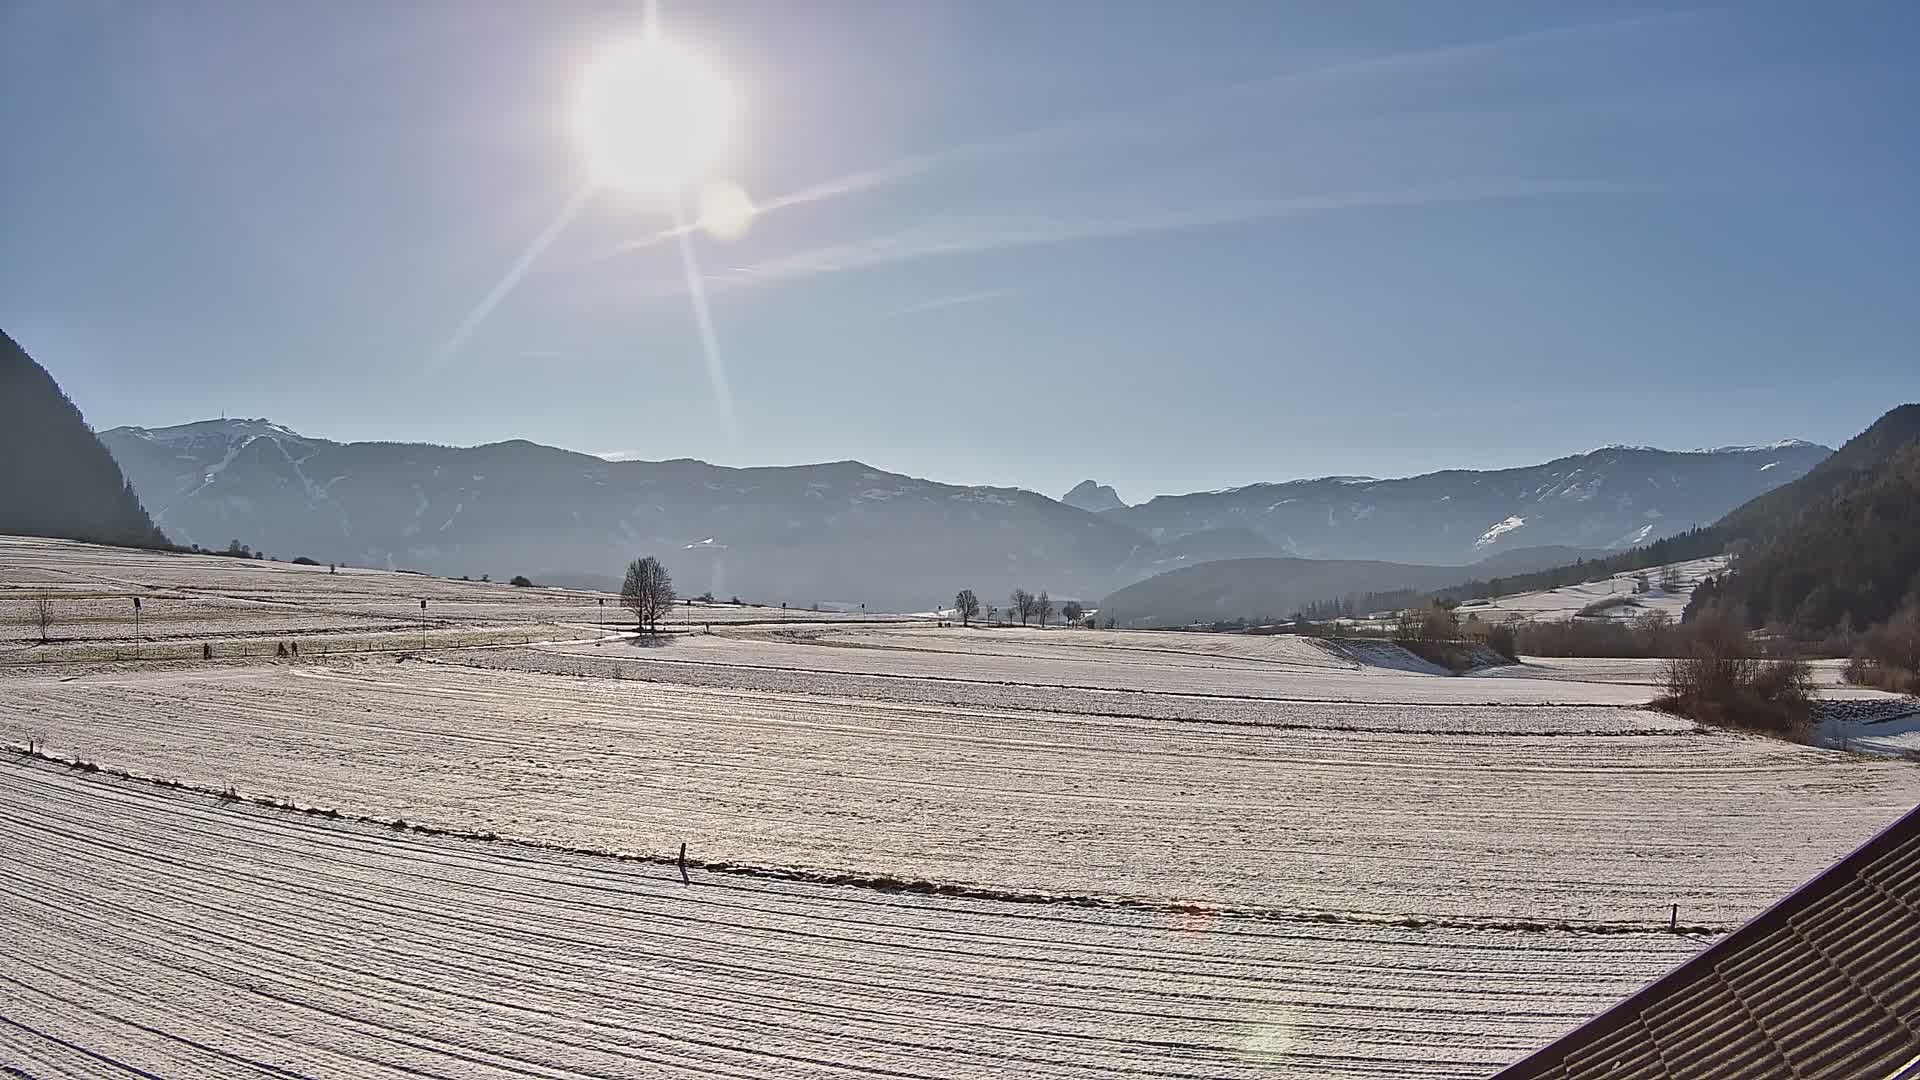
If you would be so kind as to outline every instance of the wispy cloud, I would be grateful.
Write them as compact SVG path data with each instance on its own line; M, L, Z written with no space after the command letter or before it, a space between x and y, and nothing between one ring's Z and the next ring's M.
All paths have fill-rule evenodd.
M760 202L755 211L763 215L895 186L956 166L1020 155L1065 150L1078 143L1122 136L1133 140L1160 130L1178 131L1194 116L1233 101L1258 99L1325 83L1445 67L1563 43L1619 35L1694 18L1695 12L1664 12L1517 32L1475 41L1376 54L1335 61L1230 84L1188 90L1164 98L1081 116L1068 121L958 144L848 174ZM700 227L695 223L684 223L616 246L597 257L608 258L645 250L677 239Z
M1654 190L1646 186L1599 181L1544 181L1521 179L1494 180L1249 199L1223 199L1173 208L1072 218L1043 215L1003 222L957 221L935 222L875 237L791 253L711 275L706 281L717 288L738 288L783 283L942 256L979 254L1092 240L1132 237L1191 229L1249 224L1295 216L1380 208L1432 206L1531 199L1570 195L1625 194ZM664 284L655 291L676 292L680 289Z
M1014 289L996 288L936 297L877 314L864 321L881 321L902 318L1001 298L1012 294Z
M724 415L731 408L705 301L703 286L736 287L787 282L934 257L989 252L1256 222L1309 213L1646 190L1606 181L1500 180L1487 182L1435 181L1402 172L1378 182L1350 179L1325 183L1334 193L1237 198L1190 186L1140 205L1112 207L1114 191L1076 192L1074 205L1027 209L1025 217L1010 217L1000 205L968 217L965 209L940 220L786 254L713 275L699 275L690 240L699 223L678 218L672 226L593 256L596 261L678 242L685 280L640 286L643 293L692 296L717 400ZM1572 43L1627 34L1696 17L1694 12L1668 12L1530 30L1467 42L1346 58L1231 84L1194 89L1057 123L950 146L850 173L759 202L761 216L936 178L959 167L1078 149L1183 138L1201 121L1232 105L1267 112L1291 92L1341 84L1365 87L1421 71L1438 72ZM591 193L585 190L568 203L449 338L429 364L431 371L445 366L580 210ZM1497 174L1524 172L1487 161L1479 171ZM986 298L968 297L935 301L921 311ZM1095 197L1111 207L1097 216L1087 209ZM1189 176L1199 175L1203 161L1184 160ZM1303 187L1298 175L1272 186Z

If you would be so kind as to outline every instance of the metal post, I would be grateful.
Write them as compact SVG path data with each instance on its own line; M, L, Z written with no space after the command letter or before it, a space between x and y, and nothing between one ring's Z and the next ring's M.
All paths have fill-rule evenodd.
M135 616L136 627L135 648L135 660L140 659L141 635L141 611L142 605L141 600L137 595L132 598Z
M427 606L427 602L425 598L420 598L420 606L422 614L421 633L421 648L424 653L426 648L427 628L426 612Z

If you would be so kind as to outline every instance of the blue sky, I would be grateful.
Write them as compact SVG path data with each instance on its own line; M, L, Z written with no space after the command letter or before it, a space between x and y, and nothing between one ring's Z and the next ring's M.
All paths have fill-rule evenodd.
M723 172L769 208L742 239L694 238L733 422L717 396L666 208L626 194L594 193L469 334L458 331L586 182L567 116L581 70L598 49L641 28L637 4L0 1L0 323L53 372L97 427L262 415L314 435L470 444L518 437L595 452L754 465L854 458L920 476L1058 492L1091 475L1129 497L1333 473L1387 475L1529 463L1611 442L1691 447L1798 436L1836 443L1919 390L1920 7L1901 2L1663 4L1506 2L1206 3L662 3L663 32L704 54L740 91L744 121Z

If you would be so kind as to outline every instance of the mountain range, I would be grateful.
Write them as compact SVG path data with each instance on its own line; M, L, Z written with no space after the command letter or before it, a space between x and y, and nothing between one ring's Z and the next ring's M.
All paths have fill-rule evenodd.
M547 582L607 587L635 554L656 553L667 563L681 592L796 604L867 604L871 609L922 610L944 602L962 585L996 598L1016 585L1094 601L1134 581L1201 562L1279 556L1333 557L1461 566L1526 547L1619 548L1678 531L1803 474L1831 451L1799 441L1685 453L1615 446L1527 468L1482 472L1452 470L1398 481L1337 477L1157 498L1130 508L1096 482L1074 490L1110 506L1096 513L1020 489L950 485L885 471L856 461L735 469L692 460L616 462L519 440L466 448L382 442L346 443L311 437L264 419L221 419L161 428L120 427L100 435L155 519L179 542L220 548L233 538L276 555L476 576L525 574Z
M1613 553L1549 548L1519 549L1466 568L1290 558L1225 559L1175 570L1118 590L1101 603L1101 614L1127 626L1153 626L1284 617L1286 613L1335 600L1392 606L1414 599L1376 594L1426 591L1457 600L1552 588L1711 555L1734 553L1733 572L1693 593L1688 611L1701 604L1723 605L1750 624L1807 641L1845 642L1853 631L1887 620L1904 602L1915 626L1920 627L1920 442L1920 403L1898 406L1798 478L1747 500L1709 524ZM1887 638L1900 658L1892 681L1920 686L1920 630L1908 638ZM1537 557L1558 550L1564 556L1543 566Z
M1832 453L1831 448L1791 439L1765 445L1678 452L1642 447L1611 446L1533 466L1489 471L1448 470L1402 479L1339 477L1251 485L1227 490L1157 497L1139 505L1108 510L1102 516L1130 526L1158 543L1221 528L1247 528L1273 545L1281 555L1310 558L1371 559L1430 564L1466 564L1507 548L1557 545L1596 549L1629 548L1709 522L1750 499L1801 477Z

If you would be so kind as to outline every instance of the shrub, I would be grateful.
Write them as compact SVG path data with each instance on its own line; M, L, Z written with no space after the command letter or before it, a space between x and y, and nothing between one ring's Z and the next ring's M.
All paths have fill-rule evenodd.
M1671 661L1662 670L1668 695L1654 702L1655 707L1708 724L1742 728L1804 741L1810 733L1813 720L1813 683L1809 667L1799 659L1766 661L1755 657L1744 629L1730 613L1715 611L1700 617L1690 629L1689 654Z
M1401 643L1428 641L1453 641L1459 637L1459 625L1453 610L1437 600L1424 608L1412 608L1401 611L1394 628L1393 639Z
M1688 628L1677 627L1666 613L1654 612L1633 620L1584 621L1572 620L1521 623L1514 631L1517 652L1533 656L1633 658L1678 657L1687 655L1686 646L1692 631Z
M510 586L525 588L533 586L533 582L527 577L523 575L516 575L510 581Z
M1847 681L1901 693L1920 694L1920 596L1885 622L1872 628L1860 637L1858 645L1843 672Z
M1600 616L1613 609L1624 607L1639 607L1638 602L1629 596L1609 596L1583 606L1577 614L1582 617L1589 617Z
M1493 651L1510 660L1517 660L1519 655L1515 630L1511 626L1504 623L1490 625L1485 634L1485 642Z

